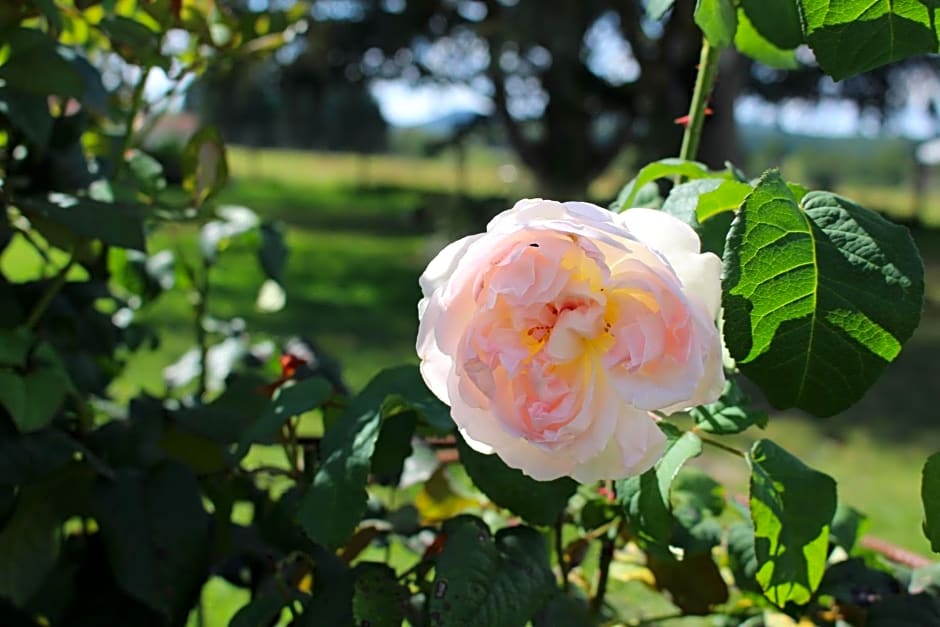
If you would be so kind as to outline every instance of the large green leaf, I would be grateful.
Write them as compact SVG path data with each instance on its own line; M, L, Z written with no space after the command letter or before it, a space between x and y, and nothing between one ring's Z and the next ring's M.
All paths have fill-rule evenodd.
M922 477L921 495L925 514L923 529L926 536L931 544L931 549L935 552L940 552L940 453L935 453L929 457L923 468Z
M0 529L0 598L6 598L21 605L36 592L49 572L53 570L60 546L62 524L66 518L83 511L93 477L90 467L77 463L73 463L33 484L23 487L17 497L16 508L11 516Z
M775 46L781 49L794 49L804 42L803 30L797 0L741 0L741 7L756 30L767 40Z
M300 506L299 517L304 530L312 540L332 548L340 547L351 534L366 511L367 496L365 486L371 466L371 460L382 424L382 410L387 398L393 393L418 408L429 394L415 366L402 366L381 371L347 406L337 421L328 428L321 443L320 453L322 462Z
M697 0L694 15L695 22L703 32L710 45L718 47L726 47L732 45L737 27L737 13L732 0Z
M798 407L819 416L829 416L847 408L865 393L889 362L893 361L919 322L924 290L923 265L908 231L843 198L824 192L811 192L804 197L801 207L777 172L766 173L746 199L730 230L724 261L723 297L726 344L744 374L759 385L776 408Z
M0 114L4 115L14 127L23 133L28 141L39 148L45 148L51 136L53 127L53 119L50 115L47 96L18 90L6 85L0 88Z
M822 579L828 551L829 525L835 513L837 501L835 481L827 475L806 466L799 460L769 440L759 440L752 447L749 458L751 466L750 493L749 501L755 536L756 578L768 599L781 607L790 601L799 604L807 603Z
M796 69L798 65L794 50L788 50L782 49L767 40L754 26L743 9L739 8L738 13L738 25L735 35L734 43L737 50L743 54L756 60L768 66L780 69Z
M61 54L55 41L38 30L29 28L19 28L4 34L4 42L9 45L9 55L0 67L0 78L9 86L17 90L43 96L52 94L68 97L81 98L84 89L83 80L75 66Z
M209 517L203 508L200 489L195 477L189 469L177 463L166 461L145 474L136 469L121 470L112 480L102 481L96 489L94 515L100 526L110 563L118 583L124 591L174 623L187 613L194 595L208 576Z
M822 69L838 80L914 55L938 52L936 4L926 0L799 0L802 6L807 39Z
M143 229L143 216L136 206L103 203L91 199L60 193L51 193L44 197L20 197L18 201L22 209L29 215L36 215L64 227L76 235L100 240L106 244L143 251L145 250L145 239Z
M545 482L537 481L526 475L522 471L509 467L496 455L485 455L470 448L463 439L458 437L458 447L461 461L476 486L495 504L508 509L519 515L528 522L541 525L550 525L555 523L567 504L568 500L577 488L577 483L567 477Z
M0 405L6 408L17 428L22 432L36 431L46 426L51 422L70 389L71 381L55 350L48 343L42 343L34 351L28 368L23 369L22 373L11 370L0 369Z
M476 625L523 625L538 611L555 588L555 578L551 570L545 538L533 529L521 526L499 530L494 541L483 521L468 516L450 520L445 526L446 543L437 561L428 607L434 625L441 627Z
M32 482L34 480L68 464L79 449L77 443L61 431L52 427L14 437L0 438L0 484L19 485Z
M710 218L724 212L735 211L739 208L748 194L753 190L749 184L735 180L726 180L712 190L704 193L699 197L696 209L696 217L699 222L704 222Z
M616 199L610 206L611 211L622 211L633 207L633 203L639 193L647 184L666 177L677 176L693 179L704 178L713 175L704 164L675 158L667 158L649 164L640 169L637 175L622 188Z

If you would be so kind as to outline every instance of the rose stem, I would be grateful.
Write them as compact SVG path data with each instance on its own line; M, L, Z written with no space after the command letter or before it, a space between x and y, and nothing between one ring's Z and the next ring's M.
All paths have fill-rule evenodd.
M703 443L720 449L739 457L746 459L747 455L744 451L725 444L713 439L703 436L697 432L698 436Z
M705 116L705 110L716 78L721 48L711 46L703 36L699 66L689 111L688 120L683 136L679 158L686 160L694 160L697 154Z

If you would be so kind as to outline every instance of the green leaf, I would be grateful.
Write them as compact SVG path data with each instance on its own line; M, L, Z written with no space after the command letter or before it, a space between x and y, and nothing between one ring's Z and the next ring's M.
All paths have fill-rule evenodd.
M699 197L696 209L696 217L700 223L720 213L730 211L736 211L753 188L748 184L733 180L726 180L712 190L704 193Z
M49 344L43 343L36 348L28 366L22 374L6 370L0 370L0 404L6 408L17 427L22 432L36 431L46 426L51 422L71 387L71 382L56 352Z
M646 7L646 12L648 17L653 20L658 20L662 18L669 9L671 9L675 2L675 0L647 0Z
M688 411L701 431L723 435L739 433L755 425L763 429L767 423L767 416L765 412L749 408L747 397L736 382L729 378L719 399L713 403L696 407Z
M532 627L596 627L597 623L594 619L588 607L586 602L558 591L548 601L533 618Z
M940 453L935 453L928 458L923 468L922 475L921 494L925 515L923 527L924 532L931 545L931 549L935 552L940 552Z
M176 413L176 422L191 432L206 436L216 441L226 443L239 443L244 433L269 407L271 401L258 391L267 382L259 377L247 375L236 375L230 381L221 395L207 405L200 405L182 409Z
M419 404L428 393L415 366L401 366L381 371L347 406L337 421L327 429L320 448L322 462L300 506L299 517L302 527L312 540L330 548L336 548L345 543L366 511L367 495L365 489L375 445L380 433L383 405L390 394L396 393L410 403L415 399Z
M852 507L839 504L831 524L831 535L836 543L851 554L858 541L862 538L868 526L868 518L856 509Z
M262 243L259 252L259 260L265 275L271 279L281 283L289 252L285 242L283 229L277 225L265 222L261 226Z
M799 67L794 50L785 50L778 47L769 41L759 32L755 29L744 10L739 8L738 13L738 27L735 35L734 44L738 51L745 55L770 67L791 70Z
M685 555L681 561L670 554L652 554L647 556L647 566L655 576L657 588L664 589L670 592L672 602L681 609L684 615L693 615L704 616L713 612L715 606L727 602L729 595L728 588L710 552L700 552L689 555Z
M260 225L260 220L255 212L246 207L234 205L225 205L218 208L216 212L221 219L209 221L201 227L199 237L199 248L204 259L210 262L214 262L216 256L225 243L235 238L254 231Z
M726 345L743 373L760 386L772 404L778 408L797 407L821 417L842 411L863 396L889 362L893 361L919 322L924 290L923 265L908 231L843 198L824 192L811 192L804 197L802 209L778 173L771 171L764 175L739 212L730 230L724 262L723 297Z
M229 456L225 446L219 442L202 435L191 433L183 429L167 426L162 433L158 444L161 451L171 458L187 465L198 475L205 475L220 472L229 468L234 465Z
M686 178L695 179L707 177L711 175L707 167L701 163L673 158L668 158L645 165L631 181L622 188L616 199L610 206L610 210L619 212L633 207L633 203L639 192L646 185L658 179L674 176L681 176Z
M771 441L759 440L753 446L750 453L751 473L749 502L755 533L755 554L758 566L756 578L768 599L780 607L789 602L804 604L808 602L822 579L828 552L829 525L836 511L836 485L834 480L825 474L810 468Z
M617 482L617 493L624 510L625 517L631 529L640 541L647 546L664 548L669 544L673 531L673 519L670 492L672 483L684 463L702 452L702 440L692 431L671 437L668 447L654 468L647 471L638 477L633 477Z
M657 209L661 208L664 200L660 193L659 186L653 181L642 186L636 193L632 202L633 207Z
M10 46L10 53L6 60L0 67L0 79L15 90L42 96L54 94L65 97L81 98L84 88L82 78L75 66L62 56L54 40L37 30L29 28L20 28L4 33L5 42Z
M407 591L397 580L395 572L388 565L380 563L362 562L354 568L354 592L352 604L355 625L368 625L372 627L400 627L404 618L404 605L407 598Z
M758 563L755 551L755 537L753 525L749 522L736 522L729 527L727 537L727 547L729 562L729 567L734 577L735 585L741 590L758 593L762 591L756 579L758 568Z
M725 488L705 473L694 468L686 467L679 473L671 489L671 500L675 522L674 533L671 543L683 549L686 554L710 552L713 547L721 543L724 530L719 518L724 510L727 496Z
M114 51L130 64L146 67L155 66L167 68L170 61L160 54L160 35L142 23L122 15L110 15L102 19L98 26L108 38Z
M371 471L376 480L384 484L398 484L403 471L405 460L413 453L412 440L416 429L418 418L418 412L408 408L403 411L399 411L384 418L374 453L371 462Z
M310 553L316 566L314 572L313 597L305 606L297 627L319 627L327 625L353 625L353 606L354 586L353 575L344 561L333 553L315 545Z
M175 623L188 613L190 601L208 575L209 518L203 507L200 489L195 477L189 469L177 463L164 462L145 474L136 469L122 470L110 481L96 487L94 516L99 523L109 560L119 586L127 593Z
M446 543L436 563L435 576L428 602L428 613L436 627L475 625L524 625L546 601L555 588L555 578L550 567L546 542L543 536L533 529L523 526L501 529L494 540L482 520L464 516L445 523Z
M700 237L703 250L720 255L724 249L727 233L731 223L731 215L715 217L703 224L697 219L697 211L703 197L721 188L726 181L715 178L703 178L682 183L673 187L662 206L662 210L681 220L693 228Z
M781 49L793 49L804 43L804 37L798 5L798 0L742 0L741 7L756 30L767 40L775 46Z
M838 603L848 605L859 605L860 598L877 599L897 594L901 587L900 582L887 572L883 570L869 567L863 558L850 558L829 565L827 568L817 592L817 596L826 595L834 598Z
M48 574L54 569L61 542L61 526L66 517L75 513L83 507L93 476L88 466L71 464L59 471L21 489L14 512L0 530L0 597L6 597L18 605L22 605L38 590Z
M46 147L51 137L53 126L53 119L50 114L47 102L47 96L18 90L7 85L0 88L0 114L5 115L14 128L21 131L29 142L35 146L42 148Z
M274 443L280 429L290 418L319 408L329 399L333 392L333 386L323 378L312 377L282 385L275 392L270 403L257 420L250 424L244 431L240 439L236 457L239 459L245 455L252 444L256 443L269 444Z
M223 188L228 179L228 166L225 145L220 133L216 127L209 126L202 129L193 135L185 147L182 156L183 188L190 194L195 206L199 207Z
M698 0L694 12L694 18L696 23L702 31L710 44L716 47L727 47L732 45L737 27L737 13L732 0Z
M76 235L100 240L109 245L145 251L145 242L142 214L136 206L105 203L61 193L51 193L44 197L19 197L18 202L26 215L37 215L65 228Z
M28 353L33 343L34 339L31 331L23 326L11 329L0 329L0 366L5 367L20 367L25 365Z
M47 475L69 463L78 449L75 441L61 431L53 428L49 428L14 437L0 439L0 484L19 485L30 483L40 477Z
M487 455L477 452L467 445L463 438L457 437L457 446L461 461L476 486L495 504L517 514L530 523L540 525L553 525L567 505L569 499L577 488L578 483L568 478L562 478L545 482L538 481L526 475L520 470L508 467L497 455Z
M129 170L136 181L140 191L149 196L153 197L166 188L166 179L164 178L163 167L155 158L139 150L133 150L127 161Z
M827 74L838 80L915 55L938 52L938 39L935 14L936 6L922 0L800 0L804 14L807 39L815 54L817 62Z

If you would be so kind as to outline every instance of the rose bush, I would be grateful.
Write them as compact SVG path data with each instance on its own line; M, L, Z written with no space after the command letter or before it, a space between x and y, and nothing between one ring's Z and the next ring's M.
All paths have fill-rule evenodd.
M721 261L712 253L700 253L700 239L688 225L662 212L637 208L618 215L589 203L523 200L490 221L486 233L469 236L448 245L433 259L420 279L424 297L420 302L417 346L423 378L433 393L450 406L453 419L469 445L480 452L499 455L506 463L541 481L568 475L582 482L636 475L650 468L664 450L665 439L650 411L667 413L716 400L723 389L722 345L715 321L720 303Z

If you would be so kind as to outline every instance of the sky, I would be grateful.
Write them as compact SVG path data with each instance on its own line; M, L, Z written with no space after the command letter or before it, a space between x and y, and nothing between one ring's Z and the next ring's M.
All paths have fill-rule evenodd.
M764 126L778 125L785 132L825 137L871 136L878 133L877 119L860 111L854 102L830 98L816 103L795 99L780 105L774 105L753 97L741 97L736 105L735 118L741 124ZM393 126L404 127L417 126L434 121L456 112L470 111L484 114L492 111L492 103L487 97L467 87L457 86L444 87L429 85L413 86L402 80L381 80L374 83L371 90L385 119ZM940 134L937 124L923 109L909 107L889 123L888 132L918 140L928 139Z

